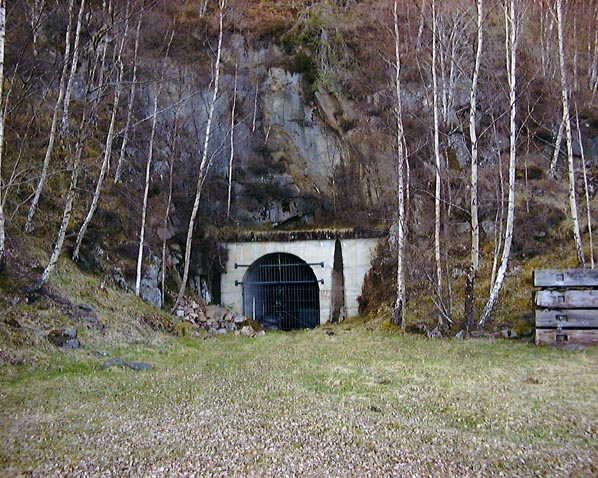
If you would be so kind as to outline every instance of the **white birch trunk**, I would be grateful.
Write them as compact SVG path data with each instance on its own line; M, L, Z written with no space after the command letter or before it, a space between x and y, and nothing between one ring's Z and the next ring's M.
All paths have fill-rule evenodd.
M479 268L480 242L478 204L478 137L476 125L477 93L483 45L483 23L484 7L483 0L477 0L477 42L474 66L470 91L469 132L471 147L470 195L471 235L471 244L470 265L465 294L465 310L466 328L469 332L473 326L473 321L475 298L475 282Z
M60 131L61 135L65 135L68 129L70 103L75 77L77 73L80 48L79 49L83 14L85 7L85 0L81 0L77 20L72 56L70 71L64 95L62 110L62 117Z
M510 139L509 162L509 179L507 213L504 242L500 265L497 272L495 281L492 285L489 298L485 306L478 323L479 327L483 328L488 321L498 299L505 278L509 260L513 234L516 195L515 182L517 129L516 120L517 99L516 90L516 68L518 33L517 16L515 8L515 0L510 0L505 7L505 20L507 51L506 50L509 91L510 113Z
M5 222L3 204L4 200L3 195L2 168L4 149L4 105L5 101L4 90L4 64L5 48L6 26L6 0L0 0L0 269L1 271L5 263L6 243Z
M184 296L189 273L192 245L193 234L196 217L198 212L202 189L210 167L209 152L208 150L210 141L211 129L219 87L222 46L224 9L226 4L226 0L220 0L219 5L219 32L217 54L215 64L215 68L214 89L208 112L203 151L196 184L195 198L188 226L185 249L185 253L182 282L173 309L176 308Z
M61 107L65 96L66 86L69 69L69 62L71 46L73 0L69 0L68 10L69 14L67 27L65 35L65 46L62 70L59 85L58 97L54 106L46 150L38 182L28 212L25 225L25 231L29 233L33 231L32 221L47 177L47 174L56 138L60 108Z
M565 123L563 115L559 124L559 127L555 141L552 159L550 164L549 173L549 177L553 180L556 176L556 170L558 159L560 155L560 151L565 129Z
M228 186L227 209L227 221L230 217L232 198L232 189L233 167L235 148L234 138L235 124L235 118L237 95L237 77L238 73L237 71L238 65L236 65L235 68L234 88L233 95L233 101L231 109L230 139L230 152L228 174Z
M119 157L115 171L114 182L116 183L120 182L123 164L129 137L129 132L131 125L136 88L138 62L137 62L140 39L140 33L143 16L142 12L140 12L136 28L133 61L133 68L127 110L126 120L123 132L123 137L121 145Z
M396 136L397 145L398 209L397 259L397 286L396 299L391 319L393 323L400 324L404 331L406 327L406 302L405 269L404 257L405 251L405 230L406 222L405 199L405 159L404 136L402 116L402 105L400 75L401 66L398 9L397 1L395 0L393 9L395 50L395 83L396 105L397 135Z
M576 113L576 123L579 145L580 145L581 161L584 184L587 226L590 252L590 261L591 269L595 268L592 222L591 205L589 192L587 172L585 156L585 152L583 144L579 121L579 115Z
M128 33L128 20L129 2L127 2L125 14L125 25L118 52L117 62L119 66L109 127L105 142L103 158L96 186L88 212L79 230L76 240L72 255L74 261L78 260L81 245L88 227L94 215L98 205L104 180L109 168L117 116L122 88L122 82L124 75L124 64L121 60Z
M138 297L140 294L140 289L142 270L143 256L143 252L145 241L145 231L149 190L151 175L151 168L153 156L153 148L157 121L157 117L159 90L155 95L154 100L152 125L146 163L144 192L142 206L142 214L137 263L136 272L135 293Z
M437 59L438 41L437 37L438 23L436 13L436 1L432 0L432 20L433 24L432 33L432 71L433 93L433 132L434 148L435 170L435 211L434 234L434 251L436 274L436 293L439 299L442 299L443 290L440 233L441 227L441 159L439 133L440 128L439 121L439 96L437 74ZM438 320L442 322L441 315Z
M253 113L252 118L252 132L255 132L256 126L257 111L258 97L258 81L256 80L255 90L254 97Z
M66 232L70 222L80 169L80 162L84 145L83 133L80 131L75 150L75 156L73 160L70 185L67 194L61 222L52 250L48 263L45 268L38 283L38 287L40 288L47 284L57 264L64 243ZM84 117L81 124L81 129L85 128L86 117Z
M179 116L180 108L178 108L175 113L173 133L171 144L171 155L169 167L169 176L168 191L163 223L164 237L162 243L162 264L161 287L161 299L162 307L164 307L165 301L165 294L167 267L167 233L170 213L172 204L173 186L174 164L177 153L177 145L179 125Z
M565 124L565 133L567 150L569 185L569 198L571 217L573 225L573 231L579 266L583 267L585 264L581 234L580 230L575 187L575 171L572 144L573 142L570 118L569 95L565 62L564 41L563 33L564 25L563 23L562 0L556 0L556 7L559 61L561 82L561 93L563 112L563 121Z

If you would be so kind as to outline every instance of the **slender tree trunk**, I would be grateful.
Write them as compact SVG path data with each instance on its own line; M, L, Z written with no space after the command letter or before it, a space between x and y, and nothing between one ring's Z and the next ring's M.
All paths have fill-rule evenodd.
M80 51L79 47L80 43L81 30L83 17L83 13L85 8L85 0L81 0L78 15L73 48L71 65L63 100L61 124L60 129L60 135L65 136L67 132L68 128L70 104L74 83L78 68L78 62Z
M116 167L114 181L116 183L120 182L123 164L129 137L129 131L131 127L131 123L132 119L134 102L136 90L138 59L141 26L143 17L143 13L140 11L136 28L133 61L133 67L127 112L126 119L118 162Z
M6 99L4 95L4 64L5 48L6 26L6 0L0 0L0 271L2 270L5 262L6 250L6 244L5 221L3 204L4 202L3 192L2 169L4 150L4 125L5 121L4 112L4 107Z
M73 0L69 0L68 11L68 22L65 37L65 46L62 70L59 85L58 97L54 106L46 150L39 179L28 212L25 225L25 231L31 233L33 230L32 222L47 176L47 174L56 138L60 108L64 100L69 69L69 62L71 47Z
M584 184L586 210L587 216L586 214L590 254L590 261L591 269L595 269L594 250L592 224L591 206L589 192L587 172L585 157L585 152L583 144L579 121L579 116L576 112L576 124L580 148L582 169Z
M565 128L565 123L564 118L562 115L555 141L552 159L550 165L549 173L549 177L553 179L556 177L556 169L559 156Z
M569 198L571 217L573 224L573 230L579 266L583 267L585 264L581 234L580 230L575 187L575 171L572 144L573 142L570 118L569 95L565 62L564 41L563 33L564 25L562 6L562 0L556 0L556 5L558 44L559 60L561 83L561 93L563 112L563 121L565 124L565 133L567 150L569 181Z
M477 42L474 66L470 91L469 132L471 147L470 195L471 233L471 245L470 266L468 276L466 280L465 301L465 309L466 329L469 333L473 327L475 298L475 282L479 268L480 240L478 206L478 138L476 125L477 93L483 43L483 23L484 9L483 0L477 0Z
M155 94L154 100L152 124L147 156L145 174L145 183L142 207L142 213L141 226L139 238L139 243L136 272L135 293L139 297L141 283L143 256L143 251L145 243L145 232L149 192L149 188L151 180L151 168L152 164L155 135L157 123L158 100L161 88L160 86Z
M596 93L598 89L598 30L596 30L594 38L594 44L593 55L591 55L590 67L589 80L589 87L592 92L591 103L593 103L595 99ZM598 14L598 8L597 11Z
M227 220L229 220L231 211L232 195L232 188L233 168L234 154L235 150L234 148L235 144L234 140L235 122L236 103L237 97L237 69L238 65L236 65L235 68L234 88L233 95L233 101L231 111L230 140L230 152L228 174L228 186L227 209Z
M73 205L76 193L77 184L80 171L80 162L84 145L83 131L85 127L86 118L84 116L79 133L75 149L75 153L72 166L70 183L66 198L62 219L52 251L48 263L45 268L38 283L38 289L47 284L56 266L63 247L67 229L69 225L72 214Z
M257 113L258 97L258 86L259 84L257 80L256 81L254 97L253 113L252 118L252 132L255 132L256 126Z
M437 37L438 23L436 12L436 1L432 0L432 21L433 25L432 32L432 63L431 67L432 71L433 95L433 127L435 170L435 211L434 234L434 252L436 272L436 282L435 286L438 299L442 304L443 291L442 264L440 235L441 229L441 173L442 163L440 149L440 142L439 135L440 131L439 116L439 96L437 74L437 61L438 41ZM439 313L439 325L443 325L442 314Z
M184 297L186 287L188 278L191 258L192 242L196 217L198 212L202 189L210 167L209 152L208 150L210 141L211 129L219 87L222 46L224 9L226 4L226 0L219 0L219 32L217 52L215 66L214 89L208 112L203 151L202 157L197 178L195 197L187 232L182 282L173 309L175 309Z
M518 33L517 15L515 7L515 0L510 0L505 7L505 19L507 51L507 65L509 89L510 115L510 139L509 162L509 183L506 228L500 266L497 272L495 281L492 286L489 298L485 306L478 323L479 327L483 328L489 319L496 303L506 275L513 235L516 193L515 184L517 127L516 123L517 97L516 68Z
M151 181L151 169L153 158L155 136L157 127L158 109L158 101L161 94L164 75L166 67L165 65L160 76L158 88L155 93L152 118L152 122L150 138L146 163L144 192L142 206L142 213L138 252L136 272L135 294L140 297L140 290L142 273L143 255L143 251L145 244L145 233L149 194L149 189ZM165 58L168 58L169 53L175 31L174 26L166 49Z
M162 305L164 308L165 300L165 293L167 266L167 235L169 219L172 202L173 189L174 165L177 155L177 145L179 125L179 116L180 108L177 108L175 115L173 133L171 144L171 155L169 167L169 178L167 200L165 209L163 225L164 235L162 243L162 265L161 288L161 299Z
M118 52L117 62L119 66L109 127L105 142L103 158L96 186L88 212L79 230L73 251L72 257L74 261L78 261L80 248L88 227L94 215L98 205L104 180L109 168L117 116L122 88L122 82L124 75L124 64L122 61L122 57L128 33L128 22L129 2L127 2L125 13L125 24Z
M396 104L395 109L396 113L397 129L396 135L397 147L398 209L397 258L397 286L396 299L391 319L392 323L399 324L404 331L406 327L406 298L405 275L405 263L404 259L405 251L406 220L405 197L405 161L404 133L402 117L402 104L400 74L401 67L400 46L398 11L398 2L395 0L393 10L395 49L395 84Z

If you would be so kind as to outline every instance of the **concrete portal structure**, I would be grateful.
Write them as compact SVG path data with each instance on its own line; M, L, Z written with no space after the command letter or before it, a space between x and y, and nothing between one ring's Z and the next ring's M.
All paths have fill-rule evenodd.
M249 241L230 242L226 244L228 255L226 270L221 277L221 304L261 322L271 320L260 314L262 301L270 300L269 310L271 315L276 315L280 309L286 307L284 315L297 314L299 318L312 317L281 328L301 328L324 324L333 318L340 319L358 314L358 298L361 294L364 279L371 266L371 262L379 238L337 238L331 233L327 239L303 239L286 232L285 240L266 240L252 234ZM296 297L303 297L304 286L315 287L316 297L300 304L286 306L285 302L289 303ZM256 292L257 287L268 288L266 292ZM263 274L256 273L257 268L263 268Z

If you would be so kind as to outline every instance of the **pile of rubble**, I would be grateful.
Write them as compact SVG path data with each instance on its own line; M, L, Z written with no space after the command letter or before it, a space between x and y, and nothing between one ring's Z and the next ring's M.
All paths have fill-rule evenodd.
M217 335L230 333L252 337L265 335L264 328L255 321L221 306L215 305L208 305L202 301L190 298L185 298L175 311L176 316L180 318L183 322L190 323L193 329L206 331L212 335Z

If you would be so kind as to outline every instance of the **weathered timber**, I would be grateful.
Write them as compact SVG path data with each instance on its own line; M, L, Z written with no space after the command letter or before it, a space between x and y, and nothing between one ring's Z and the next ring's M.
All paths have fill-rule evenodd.
M598 309L598 290L540 290L535 295L535 305L539 308L562 309L573 309L594 308Z
M533 275L535 287L598 287L598 269L546 269L542 270L536 270Z
M598 270L576 269L568 269L562 270L549 269L534 271L534 286L544 288L536 292L534 301L536 308L535 312L536 320L536 344L541 345L598 345Z
M536 309L536 328L594 328L598 329L598 310L586 309L561 309L557 310L543 309Z
M596 329L579 330L567 329L562 330L554 329L536 329L536 344L541 345L598 345L598 330Z

